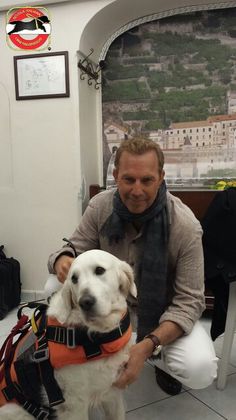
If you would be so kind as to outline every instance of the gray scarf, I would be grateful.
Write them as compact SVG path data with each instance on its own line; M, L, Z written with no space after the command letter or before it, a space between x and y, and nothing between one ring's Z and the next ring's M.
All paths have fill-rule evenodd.
M125 235L125 223L138 222L144 224L144 240L143 257L140 266L138 277L138 336L137 340L139 341L147 334L155 329L158 325L160 317L166 308L167 300L167 264L168 242L169 236L167 206L166 191L166 185L164 180L160 188L157 196L151 207L140 214L132 214L122 202L118 191L114 194L113 205L113 211L104 224L100 232L108 238L110 245L113 241L117 242L124 239Z

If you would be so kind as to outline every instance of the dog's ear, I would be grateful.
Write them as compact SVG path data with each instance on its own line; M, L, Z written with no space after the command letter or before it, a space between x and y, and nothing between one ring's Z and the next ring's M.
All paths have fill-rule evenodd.
M58 312L56 316L57 320L62 324L64 324L70 315L73 307L72 291L71 290L70 283L67 279L58 293L61 295L59 295L58 308Z
M133 271L130 265L123 261L120 262L119 273L120 291L127 297L129 293L134 297L137 297L137 291L136 286L134 280L134 276Z

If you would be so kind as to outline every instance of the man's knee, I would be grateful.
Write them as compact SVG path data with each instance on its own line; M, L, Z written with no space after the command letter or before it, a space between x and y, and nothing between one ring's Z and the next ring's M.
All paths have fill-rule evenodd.
M184 336L177 340L166 348L163 356L164 362L170 374L187 386L194 389L200 389L209 386L217 376L217 363L218 359L215 354L214 346L210 338L200 323L201 322L197 322L192 331L188 336Z
M205 388L212 384L212 383L217 376L217 364L218 358L213 355L205 354L199 356L196 352L195 357L186 355L182 361L178 360L177 363L172 360L168 361L168 356L165 362L169 373L185 385L193 389L200 389Z
M191 361L187 361L187 371L186 369L188 379L186 385L193 389L200 389L205 388L212 384L212 383L217 376L217 361L218 361L217 357L211 358L213 359L208 358L202 359L204 358L196 358L196 360L191 359Z

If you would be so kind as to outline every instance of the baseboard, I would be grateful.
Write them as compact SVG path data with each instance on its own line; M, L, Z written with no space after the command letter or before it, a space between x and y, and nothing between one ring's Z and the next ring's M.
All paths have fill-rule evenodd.
M21 294L21 302L28 302L37 300L46 298L43 290L30 290L22 289Z

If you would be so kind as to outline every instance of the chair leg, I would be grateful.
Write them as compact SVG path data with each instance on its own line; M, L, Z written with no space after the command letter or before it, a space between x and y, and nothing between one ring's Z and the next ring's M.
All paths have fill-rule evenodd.
M217 382L217 389L222 390L225 388L226 384L228 368L228 365L230 358L234 335L236 322L236 281L231 283L230 282L229 298L225 330L223 342L222 355L221 359L219 363Z

